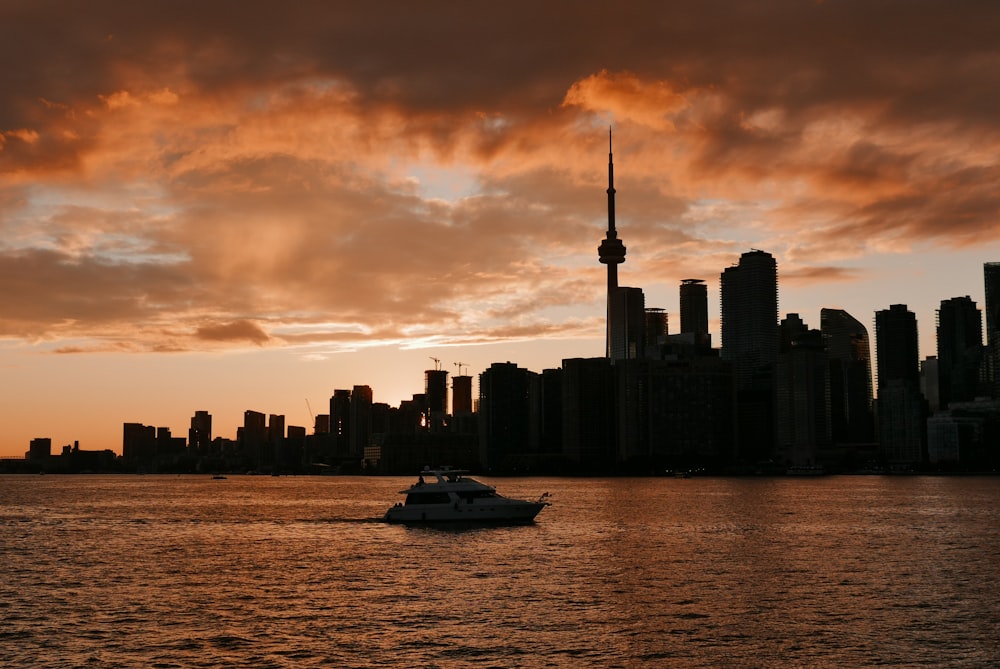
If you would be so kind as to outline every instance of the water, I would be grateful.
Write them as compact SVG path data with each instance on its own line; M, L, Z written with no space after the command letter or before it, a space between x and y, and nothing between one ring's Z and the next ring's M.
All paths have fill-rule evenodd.
M448 530L385 525L377 520L410 478L259 477L9 476L0 479L0 665L15 667L786 667L1000 667L1000 478L849 477L798 479L506 479L493 481L503 493L532 498L548 490L555 501L529 526Z

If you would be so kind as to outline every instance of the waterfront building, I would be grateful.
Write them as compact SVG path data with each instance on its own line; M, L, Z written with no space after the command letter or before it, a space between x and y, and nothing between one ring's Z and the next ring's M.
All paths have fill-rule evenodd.
M986 375L992 396L996 399L1000 399L1000 262L986 262L984 266L984 277L987 345L987 364Z
M439 369L425 370L425 394L427 401L427 425L429 430L436 431L442 430L446 422L447 408L447 383L448 371Z
M330 432L329 444L332 451L329 455L339 458L345 457L350 453L351 441L351 391L347 389L335 389L334 393L329 400Z
M707 287L704 281L700 279L683 279L680 286L680 334L693 334L697 347L702 350L707 350L711 348L711 339L709 333L708 304Z
M896 304L885 310L878 311L875 316L877 365L879 442L882 455L893 467L906 467L924 462L926 403L919 389L919 352L916 316L902 304Z
M983 355L982 315L975 302L968 296L942 300L937 315L938 396L941 409L947 408L951 402L970 402L980 394L980 377Z
M776 261L771 254L757 249L741 255L739 263L724 270L721 277L722 358L732 361L736 374L737 388L748 388L754 375L773 366L778 352L778 281Z
M612 362L607 358L574 358L562 360L563 454L577 467L583 471L604 474L614 471L618 450L617 439L616 396Z
M355 385L350 395L350 409L349 432L347 441L348 445L348 457L359 461L363 456L365 448L368 444L372 433L372 420L373 392L370 386L364 385Z
M27 454L27 459L34 462L41 462L43 463L51 457L52 453L51 438L33 438L29 444L29 450Z
M479 379L479 413L480 461L492 471L502 471L509 466L509 460L515 456L536 450L537 434L531 428L532 423L537 424L537 407L533 407L530 398L531 380L536 374L513 363L492 363L490 368L481 373Z
M778 281L776 260L768 253L755 249L742 255L737 265L726 268L721 276L722 359L732 362L737 395L738 458L747 464L770 460L774 446L773 373L779 347L778 316Z
M775 397L776 453L782 466L807 466L830 465L832 440L829 364L822 334L819 330L810 330L797 314L789 314L781 324L782 349L777 358L774 377Z
M642 357L658 357L656 353L665 342L669 334L669 330L668 313L663 308L645 308L645 315L644 351Z
M645 356L646 312L643 292L640 288L628 287L617 287L610 295L609 317L614 324L610 358L612 361L637 359Z
M188 434L188 449L189 453L199 456L206 456L210 454L212 439L212 417L209 412L200 410L195 412L194 416L190 420L190 426Z
M862 323L842 309L822 308L821 313L821 331L826 347L830 371L831 419L832 439L839 444L868 444L875 441L874 427L873 392L870 344L868 331Z

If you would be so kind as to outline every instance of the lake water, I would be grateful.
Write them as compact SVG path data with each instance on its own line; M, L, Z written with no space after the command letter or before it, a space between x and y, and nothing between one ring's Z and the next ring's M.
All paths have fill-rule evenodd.
M533 498L547 490L554 501L531 526L450 530L389 526L377 520L412 478L284 477L48 476L0 476L0 665L15 667L869 667L1000 667L1000 478L828 477L801 479L487 479L503 493Z

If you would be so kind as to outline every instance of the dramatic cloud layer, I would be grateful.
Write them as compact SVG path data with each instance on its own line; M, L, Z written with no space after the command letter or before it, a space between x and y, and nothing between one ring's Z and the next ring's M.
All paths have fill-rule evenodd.
M752 245L778 256L784 285L851 284L869 276L863 260L928 244L954 248L997 241L1000 173L1000 11L995 2L892 2L836 1L588 3L226 2L33 2L0 6L0 273L0 337L45 344L58 351L169 351L288 346L346 348L378 344L469 343L601 333L601 272L595 252L604 231L607 127L614 124L620 228L630 251L623 275L668 286L690 276L711 279Z

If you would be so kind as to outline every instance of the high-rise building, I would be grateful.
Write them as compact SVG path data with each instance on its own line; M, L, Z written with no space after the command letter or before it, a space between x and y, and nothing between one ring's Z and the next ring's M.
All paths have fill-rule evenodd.
M212 417L210 413L206 411L196 411L190 422L188 441L188 450L193 454L204 456L209 454L212 440Z
M445 417L447 413L447 380L448 374L447 370L435 369L433 370L425 370L425 395L427 402L427 416L428 428L432 431L436 431L442 428L445 422Z
M330 441L334 454L340 457L346 456L350 452L351 426L350 416L351 412L351 391L346 389L336 389L330 399Z
M494 363L479 375L479 406L480 462L492 470L508 468L511 457L530 451L532 441L537 442L537 435L532 435L530 427L533 423L537 425L537 415L533 416L533 408L530 402L530 392L531 380L536 374L513 363Z
M668 313L663 308L645 308L645 355L648 356L651 351L657 350L659 346L665 342L669 332Z
M885 459L893 466L908 466L924 461L925 425L926 412L924 399L920 392L918 331L915 314L907 309L906 305L896 304L886 310L878 311L875 316L876 336L879 434L880 448Z
M827 463L829 450L832 443L829 368L825 345L820 331L809 329L797 314L789 314L780 325L783 345L775 366L776 450L784 465L794 466L814 466Z
M987 378L994 398L1000 399L1000 262L986 262L984 266L984 277L987 345Z
M618 287L611 292L609 306L609 317L615 324L612 335L609 359L613 361L639 358L645 356L646 311L643 291L639 288L629 287Z
M680 286L680 333L685 334L707 335L709 325L707 287L704 281L700 279L683 279Z
M468 375L458 375L453 378L452 401L452 411L455 416L466 414L471 414L473 410L472 397L472 377Z
M904 380L915 388L919 387L919 351L917 321L914 313L908 310L906 304L894 304L889 309L876 312L877 376L879 390L888 380Z
M773 372L779 348L777 264L773 256L759 249L742 254L738 264L725 269L721 276L722 359L732 362L737 399L737 455L744 464L752 464L771 459L775 441Z
M844 310L823 308L821 312L821 331L826 345L830 371L831 416L832 436L835 443L870 443L875 440L870 345L868 332L864 325Z
M599 261L607 266L607 310L606 333L606 357L615 359L614 351L623 349L627 327L624 310L620 306L621 299L618 295L618 283L617 266L625 261L626 249L622 241L618 239L615 224L615 192L613 174L613 156L611 148L611 134L609 130L609 162L608 166L609 184L607 191L608 201L608 228L605 239L599 245Z
M758 250L753 250L741 255L739 263L724 270L721 277L722 358L733 362L736 376L737 388L741 390L750 386L753 375L773 367L779 349L778 326L778 282L776 261L771 254Z
M937 313L938 386L940 407L946 409L951 402L967 402L976 398L980 386L980 373L983 349L982 338L982 316L975 302L968 296L943 300Z
M372 420L373 392L370 386L364 385L355 385L351 393L350 404L350 416L349 453L351 457L362 457L371 437L372 431Z

